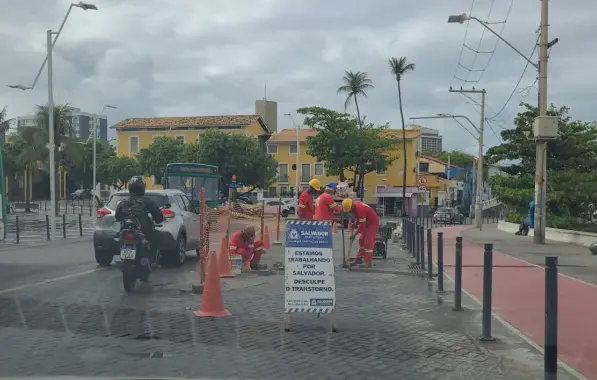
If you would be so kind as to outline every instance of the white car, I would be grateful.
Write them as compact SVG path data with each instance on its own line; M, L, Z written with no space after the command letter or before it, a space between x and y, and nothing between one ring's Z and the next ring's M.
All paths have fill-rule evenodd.
M280 215L284 217L288 217L288 215L295 212L295 208L289 205L284 201L281 202L277 201L267 201L265 206L280 206Z

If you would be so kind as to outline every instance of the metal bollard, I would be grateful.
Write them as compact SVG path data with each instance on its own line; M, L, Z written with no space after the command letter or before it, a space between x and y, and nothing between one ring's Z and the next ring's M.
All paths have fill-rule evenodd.
M411 221L411 229L410 240L411 248L410 250L412 257L415 257L415 234L416 228L415 230L415 225L414 221Z
M479 340L486 341L495 341L491 334L492 326L491 327L492 317L492 281L493 259L493 244L487 242L484 246L483 284L483 302L482 331L482 335Z
M456 237L455 263L455 283L454 302L453 311L463 311L462 304L462 249L462 237L458 236L460 237Z
M419 226L419 253L421 269L424 273L425 269L425 249L424 251L425 244L424 240L425 238L425 234L424 229L426 228L423 225Z
M405 236L406 248L409 253L411 249L410 242L411 244L410 235L411 231L410 230L411 226L410 225L410 220L406 219L405 220L404 224L405 222L406 230L405 228L406 234Z
M51 237L50 234L50 224L49 215L46 214L45 218L46 220L46 236L48 241L49 241Z
M428 272L428 279L431 280L433 279L432 250L432 229L428 227L427 232L427 260L428 268L427 266Z
M62 222L63 238L67 239L66 238L66 214L63 214L62 217Z
M82 221L82 216L80 213L78 216L78 220L80 236L83 236Z
M444 273L443 242L443 232L437 232L437 256L438 276L437 294L445 294L444 287Z
M419 246L420 242L419 233L419 226L417 223L414 228L414 250L413 254L416 260L416 264L420 264L420 260L419 251L420 250Z
M545 334L544 357L544 380L557 380L557 361L558 315L558 258L554 256L547 256L545 259Z
M19 244L20 242L20 229L19 216L16 216L16 243Z

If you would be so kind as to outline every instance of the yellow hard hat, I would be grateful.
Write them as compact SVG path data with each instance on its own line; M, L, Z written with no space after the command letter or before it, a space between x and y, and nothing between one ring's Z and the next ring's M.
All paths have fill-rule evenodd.
M347 198L342 201L342 208L344 212L350 212L352 208L353 204L353 200L349 198Z
M309 185L310 187L315 189L318 190L321 188L321 184L319 180L315 178L314 178L309 181Z

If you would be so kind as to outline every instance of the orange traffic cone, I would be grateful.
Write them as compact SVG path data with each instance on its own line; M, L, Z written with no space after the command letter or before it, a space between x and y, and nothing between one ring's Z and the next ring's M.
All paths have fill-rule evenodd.
M229 311L225 309L224 305L219 273L218 272L218 264L215 251L211 251L208 256L206 278L200 306L199 310L195 311L194 314L198 317L218 317L229 316L231 315Z
M232 271L229 258L227 241L225 237L222 237L218 258L218 266L219 274L221 278L227 278L236 277Z
M271 246L269 232L267 225L264 228L263 241L263 245L264 249L268 250L271 249Z

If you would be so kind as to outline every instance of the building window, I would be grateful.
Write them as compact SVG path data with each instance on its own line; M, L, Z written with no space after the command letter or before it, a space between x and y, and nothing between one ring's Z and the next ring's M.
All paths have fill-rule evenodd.
M270 186L268 192L268 197L276 197L277 195L277 187L273 186Z
M131 154L135 154L139 152L139 138L136 136L130 136L129 139L129 151Z
M425 173L429 172L429 163L419 162L419 172L423 172Z
M290 144L289 145L289 153L292 154L297 154L298 148L297 150L297 145L296 143L292 143Z
M279 164L278 169L278 181L282 183L288 183L289 179L288 168L288 164Z
M387 169L383 169L385 170L376 170L376 174L380 176L386 176L387 174Z
M301 181L302 183L309 182L311 178L311 164L309 163L305 163L301 164Z
M175 138L177 142L181 143L179 144L184 144L185 142L185 136L176 136Z
M324 176L324 164L322 163L315 163L314 166L314 176Z
M267 149L267 153L272 154L277 154L278 152L278 145L274 144L266 144Z

